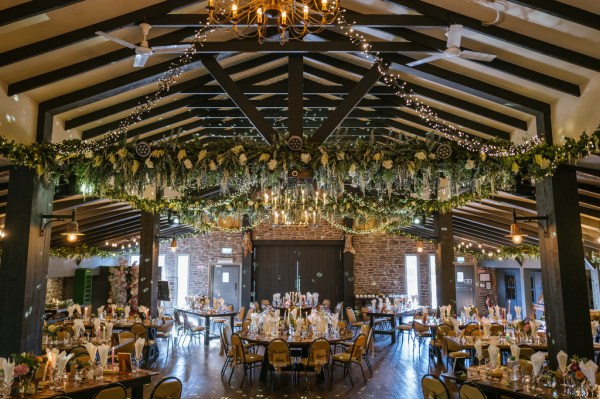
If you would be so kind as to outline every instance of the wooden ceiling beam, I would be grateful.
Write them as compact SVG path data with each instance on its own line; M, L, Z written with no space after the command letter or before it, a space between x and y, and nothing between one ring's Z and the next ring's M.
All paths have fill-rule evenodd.
M97 37L95 31L102 31L109 32L123 27L132 25L137 21L143 21L148 18L166 14L177 9L196 3L198 0L171 0L166 2L162 2L94 24L88 25L82 28L56 36L0 53L0 67L8 65L62 48L92 38ZM25 3L29 7L31 2Z
M285 46L282 46L279 41L266 41L261 44L257 41L228 41L224 42L214 41L206 41L196 50L196 54L240 53L281 53L285 54L298 53L329 52L343 53L348 52L361 51L360 47L344 36L344 40L326 41L292 41L286 42ZM410 52L425 52L430 51L430 48L417 44L399 41L391 42L370 42L373 51L383 53Z
M364 76L354 87L347 96L342 101L328 118L317 130L311 137L311 141L319 144L325 142L328 138L337 128L345 118L360 102L365 95L375 84L381 77L381 69L387 69L387 65L374 64Z
M72 129L101 119L133 108L139 104L145 102L147 95L145 94L135 98L111 105L96 111L88 113L66 121L65 124L65 129ZM274 61L283 57L281 54L266 54L244 62L227 67L226 71L231 74L236 73ZM196 86L206 84L213 80L212 76L208 74L183 82L171 86L169 91L170 95L182 92Z
M531 82L574 96L579 97L580 93L579 85L562 80L545 74L502 60L498 57L489 62L470 60L470 61L489 68L512 75ZM380 30L396 36L404 38L412 42L431 47L433 51L438 51L443 52L446 48L446 41L438 39L410 29L402 28L389 28ZM475 50L461 45L461 50L477 51ZM410 57L416 59L418 58Z
M600 59L595 58L554 44L525 35L494 25L483 25L480 20L431 4L422 1L406 0L386 0L388 1L416 11L424 15L439 19L441 21L450 21L455 24L461 24L469 29L484 35L489 36L502 41L513 44L531 51L561 60L576 65L598 72L600 72Z
M124 48L89 59L22 80L8 85L7 94L10 96L31 90L56 82L91 71L98 68L135 56L135 51L128 48ZM183 29L153 38L151 38L152 46L159 46L175 44L186 38L194 34L194 29Z
M523 130L527 130L527 122L473 103L419 85L411 83L410 88L417 97L426 97L464 110L508 125ZM343 70L362 75L367 69L346 61L338 59L326 54L310 54L305 57L331 65Z
M4 9L0 11L0 26L4 26L49 12L83 1L84 0L55 0L51 1L31 1L8 8ZM430 18L431 23L436 23L434 19Z
M516 4L554 16L558 18L567 20L582 25L589 27L596 30L600 30L600 15L588 11L559 1L554 1L550 2L545 0L507 0L510 2Z
M418 15L369 14L363 14L347 10L344 14L345 19L352 22L353 27L365 26L366 27L391 27L404 26L418 28L422 28L442 26L447 25L437 19ZM196 14L169 14L147 19L148 23L155 27L175 28L184 27L188 27L197 28L201 22L205 22L205 16ZM337 26L337 21L328 26L334 27Z
M224 68L219 63L217 60L211 57L206 57L202 59L202 63L212 76L216 80L249 120L257 129L267 143L272 143L276 133L272 126L267 122L255 106L239 88Z

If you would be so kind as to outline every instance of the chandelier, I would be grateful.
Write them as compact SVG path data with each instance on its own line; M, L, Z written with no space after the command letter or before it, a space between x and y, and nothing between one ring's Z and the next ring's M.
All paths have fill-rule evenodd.
M273 190L264 193L264 206L268 213L273 226L305 226L316 225L323 215L323 211L328 201L326 192L313 189L312 184L299 184L280 190Z
M340 0L209 0L207 5L208 15L207 25L211 27L222 26L230 26L237 38L257 36L261 44L267 35L267 28L276 26L282 43L289 39L301 40L304 36L321 32L326 26L331 24L335 21L340 9L339 4Z

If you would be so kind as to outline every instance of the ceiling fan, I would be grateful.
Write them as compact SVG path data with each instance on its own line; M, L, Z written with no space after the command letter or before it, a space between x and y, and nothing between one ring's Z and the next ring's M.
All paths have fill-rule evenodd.
M435 53L429 57L411 62L406 64L407 66L412 67L446 57L447 58L453 58L457 57L465 59L490 62L496 58L496 55L489 54L460 49L463 26L459 24L454 24L449 27L447 34L447 38L446 51Z
M154 54L182 53L193 46L190 44L185 44L161 46L149 47L147 36L152 26L146 23L141 23L139 26L142 32L143 38L139 46L136 45L123 40L101 31L95 32L96 34L128 48L134 49L136 55L133 66L136 67L143 67L146 63L149 57Z

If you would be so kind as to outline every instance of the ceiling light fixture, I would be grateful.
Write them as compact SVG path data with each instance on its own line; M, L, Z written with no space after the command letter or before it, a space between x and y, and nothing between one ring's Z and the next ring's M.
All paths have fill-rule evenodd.
M60 215L41 215L40 235L43 236L45 232L46 227L51 223L55 221L60 221L71 220L67 227L67 230L63 233L61 233L62 236L66 236L69 242L73 242L77 241L79 236L85 235L79 231L78 223L76 220L76 210L74 207L70 216Z
M417 241L417 251L418 253L422 253L423 251L423 242L421 241Z
M301 40L308 34L314 34L323 31L327 25L331 25L335 22L340 10L340 0L209 0L206 8L208 12L207 27L214 28L221 26L230 26L236 37L257 37L259 42L262 43L267 34L267 27L277 27L282 45L287 39Z
M547 216L525 217L518 217L515 210L513 208L513 222L510 227L510 234L506 235L506 237L510 237L515 244L521 244L523 240L523 237L527 237L527 234L523 234L523 233L518 223L518 221L530 222L535 221L544 232L544 235L546 238L547 234L546 228L539 221L547 221L548 217Z

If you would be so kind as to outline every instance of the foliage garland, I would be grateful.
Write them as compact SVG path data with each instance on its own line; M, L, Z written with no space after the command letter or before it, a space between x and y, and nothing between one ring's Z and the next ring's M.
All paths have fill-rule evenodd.
M484 251L466 247L455 247L455 252L472 256L479 260L515 260L520 263L526 260L540 259L540 251L539 246L531 245L527 245L514 246L501 246L493 251Z
M57 257L69 259L75 259L79 260L86 259L94 257L106 258L111 257L115 257L120 255L120 253L103 250L96 247L91 247L84 244L68 247L51 248L49 251L49 255L53 257Z

